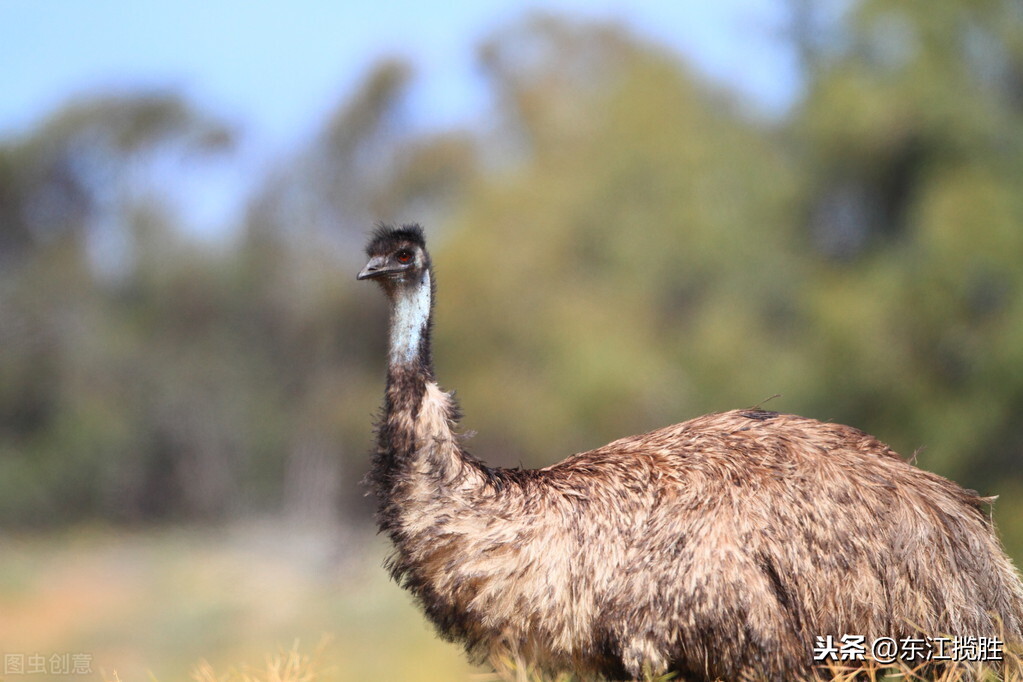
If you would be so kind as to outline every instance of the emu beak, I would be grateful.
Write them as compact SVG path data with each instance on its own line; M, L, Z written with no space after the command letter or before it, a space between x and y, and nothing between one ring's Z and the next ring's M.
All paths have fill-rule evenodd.
M371 258L362 270L357 274L357 280L363 280L382 276L394 270L395 269L386 267L386 259L381 256L376 256Z

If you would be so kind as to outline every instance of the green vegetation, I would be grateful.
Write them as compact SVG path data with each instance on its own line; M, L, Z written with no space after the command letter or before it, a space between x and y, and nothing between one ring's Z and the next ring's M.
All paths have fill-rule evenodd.
M215 550L167 529L150 538L134 529L282 517L306 528L340 521L343 537L360 536L371 525L361 486L383 378L385 310L374 290L354 282L366 233L375 221L422 221L430 232L440 289L435 346L441 382L459 391L473 450L493 464L539 466L619 437L717 410L769 402L768 408L848 423L873 433L922 465L998 498L993 514L1012 556L1023 560L1023 72L1023 17L1015 0L861 2L836 18L793 0L792 49L803 58L804 94L791 111L770 121L749 112L728 92L693 75L679 59L618 29L538 16L501 30L482 46L478 56L494 96L494 115L487 129L421 133L406 96L416 74L399 61L379 64L311 139L252 182L243 213L219 243L195 238L187 228L181 183L231 159L240 133L173 94L102 97L72 102L24 136L0 141L0 526L17 533L0 554L0 640L9 650L95 650L131 680L150 670L174 680L205 657L215 671L327 630L344 679L466 679L457 648L439 643L378 567L384 547L351 542L345 551L371 555L331 596L290 577L272 552L218 567ZM99 539L66 528L131 527L127 566ZM376 632L402 642L402 657L383 654ZM281 602L268 613L250 612L255 593Z

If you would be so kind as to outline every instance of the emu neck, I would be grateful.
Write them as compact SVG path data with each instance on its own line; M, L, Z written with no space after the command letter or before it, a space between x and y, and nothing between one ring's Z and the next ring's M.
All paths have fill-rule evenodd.
M428 268L417 283L402 282L386 289L391 305L389 362L383 421L378 432L378 456L375 467L378 476L384 476L377 484L385 491L392 488L394 472L413 459L420 444L418 423L422 418L422 409L428 386L433 383L433 369L430 354L430 340L432 309L432 283L431 274Z
M432 378L432 361L430 356L429 335L432 312L432 282L430 270L426 269L423 273L421 281L410 286L397 287L392 293L392 315L391 319L389 364L392 371L418 364L428 371L428 378Z
M424 403L431 387L435 388L430 350L430 339L432 308L432 283L431 274L428 268L417 283L403 282L386 288L391 305L389 360L383 419L378 430L378 447L372 477L384 504L392 493L400 475L416 458L423 441Z
M397 543L423 522L422 508L429 502L450 513L457 491L464 491L483 484L482 467L458 447L454 430L457 418L457 408L451 396L440 389L434 381L430 347L432 282L427 270L416 286L397 287L390 292L392 304L389 366L383 418L378 428L378 446L370 481L378 497L378 523Z

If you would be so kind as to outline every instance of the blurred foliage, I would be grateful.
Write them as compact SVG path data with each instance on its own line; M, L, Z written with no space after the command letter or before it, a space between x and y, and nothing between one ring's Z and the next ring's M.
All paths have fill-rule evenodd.
M75 103L25 137L0 144L0 522L54 525L86 516L138 522L172 518L203 520L279 510L306 520L366 518L358 481L366 467L372 417L382 389L386 311L377 291L354 282L366 233L374 221L422 221L429 230L439 282L436 353L442 384L458 388L477 453L496 464L538 466L621 436L715 410L755 405L781 393L767 407L845 422L871 431L923 465L990 494L1004 493L998 517L1015 552L1023 548L1023 292L1023 14L1012 0L883 3L863 0L828 20L826 42L806 29L825 20L794 0L791 40L804 60L804 96L784 118L765 122L721 86L705 82L669 53L610 25L586 25L541 15L503 29L481 46L478 59L493 93L494 113L486 129L420 133L406 95L415 74L399 60L381 62L303 147L292 151L255 183L238 236L225 247L197 241L180 228L182 211L161 192L171 155L198 165L231 151L236 132L171 94Z
M298 531L286 524L240 523L227 528L169 527L121 531L77 527L71 531L6 537L0 563L0 636L5 652L73 652L88 655L92 675L34 675L43 680L133 681L236 680L274 680L273 674L297 673L296 664L309 675L298 679L349 682L398 679L410 682L469 679L474 672L459 647L441 642L405 591L396 588L378 564L386 549L384 538L358 537L367 550L362 556L341 555L336 533Z

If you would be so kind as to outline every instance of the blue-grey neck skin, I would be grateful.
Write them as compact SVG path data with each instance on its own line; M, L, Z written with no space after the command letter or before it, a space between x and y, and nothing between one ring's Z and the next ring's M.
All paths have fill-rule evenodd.
M422 342L428 332L431 310L431 276L428 268L423 270L421 281L415 287L401 287L395 292L390 333L390 351L389 358L391 365L409 365L415 362L422 350Z

